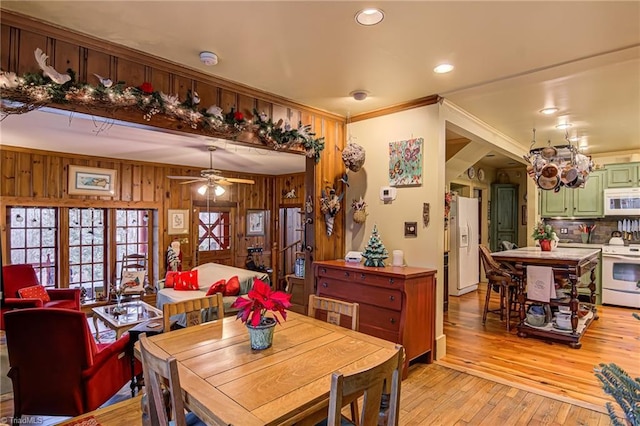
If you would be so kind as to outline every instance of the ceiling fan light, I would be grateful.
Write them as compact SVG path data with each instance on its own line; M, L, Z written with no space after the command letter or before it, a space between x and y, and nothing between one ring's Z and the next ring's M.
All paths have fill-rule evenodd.
M226 192L224 188L222 186L218 185L217 184L214 190L214 194L217 196L220 196L224 194Z
M205 195L207 191L207 184L205 184L201 186L197 189L197 192L201 195Z

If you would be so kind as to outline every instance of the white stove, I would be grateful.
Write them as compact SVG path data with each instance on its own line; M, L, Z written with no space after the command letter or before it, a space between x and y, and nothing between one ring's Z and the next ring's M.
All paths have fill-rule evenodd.
M603 245L602 250L602 303L635 308L640 308L640 244L632 244L627 246L613 245Z

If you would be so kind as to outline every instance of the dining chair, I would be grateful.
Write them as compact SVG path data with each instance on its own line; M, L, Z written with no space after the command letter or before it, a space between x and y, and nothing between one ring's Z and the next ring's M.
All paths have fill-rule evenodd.
M171 317L181 314L185 314L185 326L188 327L213 320L214 308L218 320L224 318L224 306L222 293L216 293L213 295L195 299L191 299L173 303L166 303L162 306L163 310L163 329L165 333L171 330Z
M326 314L325 321L336 325L344 326L349 323L341 320L343 315L351 319L350 324L350 328L357 332L359 328L359 303L352 303L340 300L322 297L311 294L309 297L308 312L308 316L320 319L319 311L324 311ZM351 418L357 426L359 426L358 415L358 401L356 397L350 404L351 414Z
M165 353L158 347L149 341L145 333L142 333L139 340L143 371L145 377L146 409L151 424L155 426L185 426L206 425L196 415L190 412L185 415L185 406L183 401L177 362L176 358L172 356L167 358ZM167 391L169 407L165 401L165 393Z
M364 425L398 425L399 406L401 383L401 372L403 367L404 349L401 345L396 345L396 350L393 355L379 364L366 370L358 371L347 375L337 372L332 373L328 414L326 425L331 426L337 426L345 423L341 415L341 410L344 403L359 394L364 394L362 410L357 413L358 423ZM389 394L388 405L384 403L385 411L381 412L381 404L384 394Z
M359 327L359 307L358 303L352 303L340 300L322 297L311 294L309 297L308 316L319 319L323 319L330 323L338 325L349 324L341 319L343 315L351 319L350 324L350 328L355 331L358 331ZM320 310L326 312L326 317L318 315Z
M479 245L480 255L485 272L485 275L488 281L483 312L482 322L483 326L486 322L488 313L500 314L500 321L504 320L505 311L507 320L506 325L507 331L510 331L510 324L511 312L516 309L512 306L516 303L516 298L520 279L522 275L514 268L507 264L499 264L493 257L487 246L483 245ZM499 297L499 309L490 309L490 300L493 290L497 290Z

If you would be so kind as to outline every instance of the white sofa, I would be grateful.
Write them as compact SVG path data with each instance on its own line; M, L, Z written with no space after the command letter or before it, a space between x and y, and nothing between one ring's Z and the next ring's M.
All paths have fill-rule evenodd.
M157 282L157 294L156 305L160 310L165 303L172 303L185 300L205 297L206 293L212 284L222 279L228 280L237 274L240 282L240 295L247 294L253 283L254 276L265 282L270 284L270 276L266 273L239 268L213 263L206 263L191 269L198 271L198 291L177 291L172 288L164 288L164 280ZM227 296L223 298L224 300L224 310L226 315L238 311L230 308L231 304L235 301L238 296Z

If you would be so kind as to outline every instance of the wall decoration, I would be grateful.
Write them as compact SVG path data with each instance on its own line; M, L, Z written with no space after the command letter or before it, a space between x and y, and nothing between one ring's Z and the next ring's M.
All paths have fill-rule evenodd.
M367 203L363 199L361 195L358 201L354 199L352 203L353 213L353 222L360 224L365 223L367 214L366 211Z
M430 219L430 204L428 203L423 203L423 226L426 227L429 225Z
M327 237L332 235L335 217L340 210L340 203L345 194L343 193L337 196L335 189L331 187L327 187L321 191L321 199L320 210L325 216Z
M422 167L423 145L423 138L408 139L410 140L389 143L389 154L390 158L389 165L389 181L391 186L414 186L422 184Z
M68 194L73 195L82 195L115 196L116 175L117 171L112 169L107 169L69 165Z
M167 233L170 235L188 234L189 230L189 209L168 209Z
M342 159L346 167L350 170L354 172L358 172L362 167L365 161L366 154L364 148L361 146L352 142L348 142L347 146L345 148L342 153Z
M522 225L527 225L527 206L526 204L521 206L522 211L521 216L522 214L522 220L521 218Z
M265 211L261 210L247 210L247 229L246 236L261 236L265 235Z

